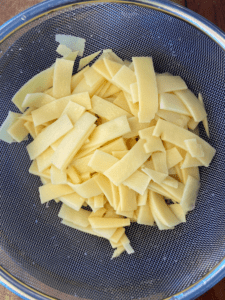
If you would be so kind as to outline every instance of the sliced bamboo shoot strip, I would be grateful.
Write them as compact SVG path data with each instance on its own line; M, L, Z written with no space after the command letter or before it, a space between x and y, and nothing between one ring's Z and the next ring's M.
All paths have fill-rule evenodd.
M92 61L99 55L101 51L98 51L88 56L81 58L79 62L79 66L78 70L82 69L84 67L90 63Z
M7 133L11 136L11 138L17 142L21 142L22 141L27 137L28 133L29 133L27 129L24 125L26 122L27 121L20 118L17 118L13 124L7 129Z
M91 87L92 87L100 81L102 81L103 76L102 76L91 67L92 68L90 68L84 73L84 77L86 81L87 84Z
M126 150L122 151L112 151L112 155L117 158L120 159L124 157L128 152L130 150Z
M197 140L195 139L189 139L184 141L186 145L188 151L191 155L192 157L196 157L196 158L200 157L204 157L204 152L202 148L202 145L197 143Z
M172 177L169 176L167 177L166 178L163 182L163 184L165 184L174 188L178 188L178 181Z
M148 187L148 189L157 193L160 195L161 195L167 198L168 199L170 199L175 202L180 202L178 198L171 194L160 185L152 181L151 181Z
M171 227L178 225L180 222L177 218L169 208L162 196L159 195L153 192L151 192L150 195L150 207L153 214L153 218L156 215L159 220L162 223L166 226Z
M59 200L68 206L77 211L79 211L85 200L85 198L81 197L81 196L74 192L74 193L67 195L65 195L61 197L59 197Z
M172 195L176 199L178 203L180 203L183 196L184 189L185 185L183 183L179 182L178 183L178 187L175 188L171 186L164 184L165 183L160 184L162 187L164 189Z
M86 109L85 108L85 107L78 104L74 102L70 101L66 106L62 113L62 115L67 114L67 115L70 119L73 124L75 124L78 120L84 113Z
M139 102L138 93L138 85L136 81L134 84L133 82L130 86L131 95L133 102L134 103L135 103Z
M194 121L199 122L205 119L207 115L204 107L203 106L194 94L195 93L191 92L189 89L185 89L187 90L177 91L174 93L179 97L190 112L194 120Z
M165 152L165 149L163 145L162 140L158 137L153 136L153 132L155 128L155 126L150 127L146 128L138 131L139 135L141 138L146 140L146 143L144 144L144 148L146 152L147 153L159 151Z
M118 159L115 157L111 155L100 150L96 150L89 161L88 166L90 167L97 172L103 173L117 162L118 162Z
M89 220L90 219L88 219L91 213L92 212L86 211L88 210L81 209L78 211L75 210L65 204L62 204L61 208L58 215L59 217L65 220L73 223L82 227L86 227L90 225Z
M200 179L199 168L197 167L191 167L189 168L181 169L183 179L183 183L185 184L187 180L188 176L189 175L195 178L196 180L200 181Z
M141 195L139 194L137 197L137 205L139 206L146 205L148 197L148 193L149 193L148 189L143 193L145 194Z
M73 94L77 94L85 92L88 92L91 98L93 96L100 86L101 86L105 79L102 76L93 86L89 86L87 83L85 78L82 79L77 85L74 89L72 93Z
M111 237L110 240L115 243L118 243L121 238L123 235L124 233L125 235L125 228L121 227L119 228L117 228L117 229Z
M89 68L89 66L86 66L86 67L74 75L73 74L71 82L71 86L72 94L73 92L76 87L80 82L83 78L84 80L84 74Z
M33 139L36 137L35 128L33 122L28 122L24 123L24 126L27 130Z
M45 151L50 145L56 141L62 136L66 134L69 130L73 128L73 125L67 115L63 115L56 121L47 127L35 138L33 142L32 142L27 146L27 150L31 159L33 159L37 157Z
M139 206L138 211L137 219L137 223L140 224L152 226L154 225L154 219L149 205L149 201L146 201L148 202L144 205Z
M16 113L9 111L7 118L4 121L0 128L0 140L2 140L8 143L12 143L14 140L10 134L7 131L15 122L21 115L22 114Z
M93 228L114 228L121 227L130 226L130 219L126 218L127 219L117 218L100 218L96 217L98 218L90 218L89 220L92 227Z
M134 64L134 68L137 79L138 88L139 108L138 118L140 123L147 123L154 119L156 113L158 109L158 92L156 78L152 58L148 57L133 57L132 59Z
M42 177L50 180L49 182L51 182L50 177L51 178L50 174L50 170L48 169L42 172L41 173L38 169L36 160L33 160L33 161L29 169L29 173L34 175Z
M128 133L123 136L123 137L128 139L134 137L138 136L139 135L139 131L143 131L142 130L149 127L150 125L150 123L139 123L139 121L137 117L130 117L132 118L128 118L129 125L131 129L131 132Z
M66 184L67 182L67 176L66 172L63 172L57 168L53 165L52 165L50 169L51 177L51 183L54 184Z
M112 78L112 77L109 72L103 60L97 60L93 65L92 67L100 74L106 79L111 82Z
M107 210L103 207L99 209L97 209L94 213L92 210L92 212L89 217L89 218L96 217L103 217L105 215L106 211ZM98 196L102 196L104 195L100 195Z
M109 141L117 138L131 131L130 130L130 129L128 121L126 116L122 116L107 122L99 126L95 129L93 133L90 137L90 142L83 147L83 149L91 148L93 146L99 147L105 143Z
M101 194L102 194L102 190L99 187L94 179L95 178L92 178L80 184L73 184L68 182L68 185L78 194L82 197L85 198L89 198L97 196Z
M84 157L76 159L76 155L75 158L71 163L71 165L73 165L80 174L84 173L89 172L93 173L94 171L89 165L88 166L89 162L93 156L93 155L94 154L88 155Z
M118 186L131 176L146 160L150 157L151 153L146 154L144 149L144 145L145 141L141 139L140 139L128 153L120 160L116 163L103 174L108 177L114 184ZM125 170L122 173L121 170ZM133 159L135 156L135 160Z
M111 186L110 182L108 178L101 174L98 174L98 175L94 177L94 179L102 191L103 194L105 195L111 206L113 206L113 199Z
M126 92L130 94L131 92L130 86L131 84L136 82L137 80L135 74L131 69L124 65L119 69L119 71L113 76L112 80L114 84Z
M123 182L123 186L124 185L128 187L133 190L139 194L143 195L147 188L150 181L150 180L149 176L138 170L137 170L129 177Z
M120 198L121 210L124 211L133 211L137 209L137 197L136 193L132 190L128 188L128 187L121 184L120 186L119 184L119 192Z
M58 98L60 98L68 96L71 94L71 82L73 69L74 61L67 60L63 59L56 59L55 67L54 68L53 87L53 97Z
M199 156L198 158L193 157L188 153L190 152L187 152L183 161L181 164L180 169L183 169L193 167L204 166L204 164L199 160Z
M66 171L67 174L69 178L73 184L77 184L81 183L81 177L73 166L69 166Z
M109 59L105 58L103 58L104 63L111 77L115 76L118 71L120 70L123 65L117 62L115 62Z
M156 76L157 85L159 94L167 92L170 92L179 90L183 90L187 89L187 86L183 79L179 76L174 76L163 74L161 74Z
M19 109L19 110L23 112L24 110L25 109L21 106L27 94L40 92L44 92L45 91L53 86L53 81L54 67L51 67L39 73L33 77L26 83L22 86L18 92L16 93L12 99L12 101Z
M204 157L199 157L198 160L206 166L210 166L209 165L212 159L216 152L214 148L205 141L196 135L191 132L173 124L169 122L159 119L156 124L155 129L153 133L154 136L161 136L161 139L170 142L179 147L187 151L187 148L184 141L188 139L196 138L197 142L202 145L203 150L205 154Z
M147 168L142 168L142 171L150 177L150 179L159 184L163 183L166 178L168 175L154 170Z
M111 238L115 232L116 232L117 228L93 228L93 231L100 235L100 236L105 238L109 240L110 238L111 240ZM90 219L88 220L90 220L94 219L92 218ZM91 224L91 221L90 222Z
M151 158L154 166L155 171L163 173L168 175L168 169L166 159L166 153L164 152L156 152L154 153L153 153Z
M107 89L102 97L105 98L113 97L113 96L117 97L115 94L119 93L121 91L118 87L113 84L110 84L109 88Z
M27 107L31 107L38 108L55 100L55 98L47 94L41 93L34 93L30 94L27 94L22 104L22 107L26 108Z
M94 207L97 208L103 208L104 204L104 195L103 194L101 195L95 196L94 199Z
M190 122L190 117L188 116L177 113L171 111L159 109L155 115L169 122L176 124L178 126L183 127L181 128L187 127L189 120Z
M50 183L39 187L39 190L41 202L42 204L56 198L70 194L71 194L74 192L72 188L69 186L65 184L54 184Z
M116 98L116 99L112 102L116 105L127 111L127 112L132 114L132 113L130 109L126 99L123 92L120 92Z
M160 107L160 109L170 111L177 113L186 115L191 117L192 116L188 109L187 108L180 99L176 95L168 93L164 93L159 95Z
M124 110L112 103L99 97L94 95L91 100L92 106L92 110L90 110L99 116L104 118L108 120L109 121L124 115L128 117L131 117L132 115L128 113L128 112Z
M113 255L112 255L111 259L115 258L121 255L125 250L124 246L121 246L117 247L114 251Z
M91 107L91 104L89 95L85 93L86 94L82 93L82 94L68 96L51 102L33 111L32 110L32 115L35 126L37 126L46 122L59 118L62 114L66 107L70 101L74 103L76 107L76 111L79 111L79 115L81 115L81 111L84 111L84 107ZM76 102L82 102L83 106L78 108L77 104L78 105L81 105ZM79 119L78 117L75 119Z
M66 135L56 150L53 156L52 161L52 162L57 168L61 169L65 169L71 161L72 159L84 143L94 129L93 126L97 118L87 112L85 112L76 123L74 128Z
M183 193L180 204L185 212L190 211L194 209L196 200L198 195L198 193L200 186L200 182L193 177L189 175L188 176L187 181L186 181Z
M40 155L36 158L38 169L41 172L50 167L51 166L51 162L53 154L54 154L54 150L50 147L48 148Z
M182 222L186 222L186 219L185 214L181 205L179 204L173 204L169 206L169 207L177 218Z
M100 235L93 231L92 227L89 224L87 227L83 227L71 222L67 221L63 219L61 222L61 224L65 225L74 229L76 229L82 232L86 233L100 237L101 237Z
M172 168L173 167L183 160L183 158L180 153L177 149L178 148L174 147L168 150L166 150L166 161L168 169Z

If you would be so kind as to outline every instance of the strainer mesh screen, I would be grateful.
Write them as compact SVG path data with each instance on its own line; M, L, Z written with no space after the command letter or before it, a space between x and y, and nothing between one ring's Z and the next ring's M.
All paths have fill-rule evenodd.
M145 298L153 300L164 299L188 287L199 280L221 261L225 255L225 201L224 184L225 178L224 141L224 121L225 101L224 76L225 54L212 40L191 25L164 13L135 5L112 3L98 3L63 9L58 13L42 18L38 25L24 33L4 54L0 61L0 102L1 108L0 125L10 110L17 111L10 100L19 88L34 75L48 67L55 61L57 44L54 39L56 34L69 34L81 37L86 39L85 56L100 49L111 48L124 59L129 59L133 56L153 56L156 72L170 72L183 78L195 93L202 92L208 114L211 138L207 138L201 124L199 134L218 150L210 168L201 168L201 189L199 193L196 209L188 215L186 224L178 225L175 230L160 232L158 229L134 224L126 232L135 251L134 255L123 254L118 259L110 260L113 252L107 240L94 237L69 228L60 224L60 220L57 216L60 206L52 200L48 206L40 204L38 190L41 183L38 178L28 173L30 162L25 147L30 141L8 145L0 142L0 159L1 219L0 226L1 248L1 264L10 273L28 285L50 296L68 300L76 297L88 299L130 299Z

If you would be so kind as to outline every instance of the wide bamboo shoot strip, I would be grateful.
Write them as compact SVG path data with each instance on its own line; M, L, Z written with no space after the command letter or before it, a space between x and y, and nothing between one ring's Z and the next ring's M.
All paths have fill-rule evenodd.
M73 156L75 155L82 146L85 141L91 133L94 128L92 126L96 120L97 118L90 114L91 113L86 112L77 122L74 127L64 138L56 150L54 154L52 159L52 163L58 168L61 169L65 169L71 161Z
M73 125L67 115L63 115L57 120L53 123L47 127L35 138L33 142L32 142L27 146L27 150L31 159L34 159L44 152L50 145L56 141L62 136L66 134L67 132L73 128Z
M135 73L137 78L138 91L139 105L140 109L138 114L139 122L142 123L147 123L154 119L156 113L158 109L158 95L157 84L153 64L152 58L148 57L133 57L133 61Z
M53 83L54 67L45 70L36 75L32 78L20 88L20 89L15 95L12 99L12 101L19 109L22 113L25 109L22 105L23 102L27 94L33 93L37 93L43 92L51 87L52 87Z
M145 141L140 139L132 149L119 161L106 171L105 170L104 175L108 177L114 184L118 186L119 185L133 174L146 160L150 157L151 153L146 153L144 149L144 145ZM135 156L135 160L131 159ZM121 170L125 170L122 173Z

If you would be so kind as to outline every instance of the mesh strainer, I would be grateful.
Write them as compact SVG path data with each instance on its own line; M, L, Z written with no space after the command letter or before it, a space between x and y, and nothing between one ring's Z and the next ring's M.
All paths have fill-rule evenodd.
M55 61L57 44L54 36L59 33L75 35L86 39L85 56L100 49L111 48L124 59L129 59L133 56L153 56L156 72L170 72L176 75L180 74L195 93L202 92L208 114L211 137L209 141L200 125L200 135L216 148L217 153L210 167L200 169L201 186L195 210L188 215L186 224L178 225L175 230L162 232L154 228L134 224L126 231L136 252L130 256L124 254L114 261L110 260L113 251L107 241L77 231L60 224L60 220L57 216L60 205L52 201L47 207L39 203L38 188L41 184L38 178L28 173L30 162L25 147L29 141L18 144L0 144L1 196L1 219L0 223L2 282L26 294L27 300L31 296L37 299L50 299L54 298L66 300L79 299L113 300L118 299L193 299L211 287L225 275L225 191L224 187L225 175L224 145L225 139L224 119L225 105L224 69L225 63L225 36L220 30L204 19L174 4L163 1L98 2L54 1L45 2L24 12L0 28L0 34L2 38L11 33L1 44L0 75L0 102L1 106L0 125L6 117L8 110L16 111L10 100L17 90L28 80L40 71L48 67ZM31 19L32 21L18 29L18 26Z

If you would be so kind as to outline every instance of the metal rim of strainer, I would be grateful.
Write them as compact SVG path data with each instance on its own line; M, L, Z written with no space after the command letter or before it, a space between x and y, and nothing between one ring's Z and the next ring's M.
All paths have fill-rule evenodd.
M182 20L190 24L198 29L211 38L215 42L225 51L225 33L219 28L203 17L192 11L177 4L163 0L142 0L136 1L122 0L124 1L116 0L105 0L95 1L89 0L85 1L73 0L49 0L38 4L22 12L11 19L1 26L0 27L0 43L2 42L14 32L28 23L48 13L70 6L87 3L108 2L113 2L131 4L143 6L166 13ZM225 257L220 263L203 278L188 288L164 300L189 300L194 299L208 290L225 277ZM0 284L1 284L19 296L24 299L36 299L41 300L54 299L26 285L10 274L0 266Z

